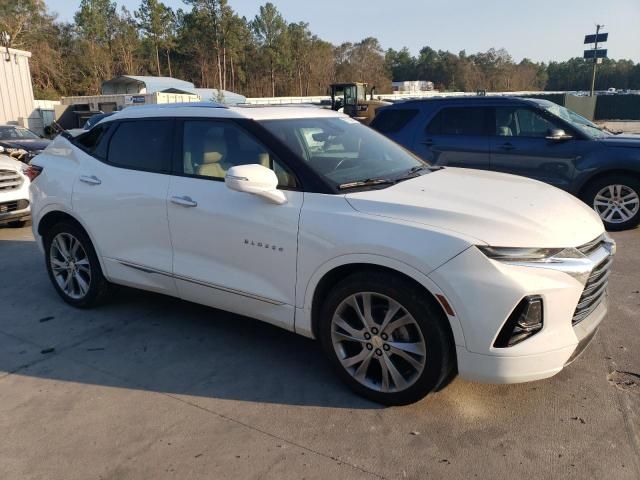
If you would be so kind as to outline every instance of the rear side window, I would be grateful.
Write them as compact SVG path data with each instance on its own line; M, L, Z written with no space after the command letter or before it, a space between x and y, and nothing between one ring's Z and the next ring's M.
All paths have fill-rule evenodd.
M487 110L489 109L478 107L453 107L440 110L428 125L426 130L428 134L435 135L448 135L473 136L486 135L487 130L486 126Z
M108 162L116 166L133 169L160 172L170 172L173 132L173 120L148 120L128 121L120 123L113 134L109 143Z
M75 143L83 150L91 155L102 159L106 159L106 134L109 128L110 124L107 123L96 127L81 135L75 139Z
M394 133L400 131L405 126L417 115L418 111L417 109L388 109L380 112L376 115L371 125L371 127L383 134L388 133Z

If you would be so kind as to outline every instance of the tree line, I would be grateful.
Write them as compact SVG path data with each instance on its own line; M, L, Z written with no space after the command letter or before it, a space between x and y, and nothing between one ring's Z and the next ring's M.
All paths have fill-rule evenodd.
M464 50L457 54L425 47L414 57L407 48L384 50L376 37L334 45L314 35L306 22L288 22L273 3L264 3L253 19L239 16L225 0L184 0L188 8L173 10L159 0L142 0L137 9L132 11L112 0L82 0L71 22L60 21L48 10L44 0L0 0L0 31L9 33L9 47L32 51L31 68L35 97L56 99L61 96L99 94L101 81L123 74L171 76L191 81L200 87L230 90L249 96L301 96L325 94L329 84L335 82L364 81L376 86L378 93L391 92L391 81L410 80L431 80L439 90L490 91L546 90L584 90L590 86L591 64L577 57L564 62L538 63L525 59L516 63L505 49L467 54ZM605 60L599 69L597 88L623 88L640 89L640 65L630 60Z

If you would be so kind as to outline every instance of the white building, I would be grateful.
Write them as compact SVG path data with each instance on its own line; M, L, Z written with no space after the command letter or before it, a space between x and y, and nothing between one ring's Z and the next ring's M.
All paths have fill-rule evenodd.
M59 105L55 107L55 113L56 121L65 129L81 127L87 119L98 112L107 113L120 110L133 105L197 102L204 101L217 101L228 104L237 104L246 102L246 97L236 93L224 90L206 89L196 88L193 83L169 77L162 77L124 75L102 82L100 95L62 97Z
M415 93L434 90L434 86L433 82L429 81L419 80L414 81L408 81L392 82L392 91L399 93Z
M34 107L34 98L29 64L30 52L1 48L0 53L0 124L13 123L41 132L42 128L42 121L38 111Z

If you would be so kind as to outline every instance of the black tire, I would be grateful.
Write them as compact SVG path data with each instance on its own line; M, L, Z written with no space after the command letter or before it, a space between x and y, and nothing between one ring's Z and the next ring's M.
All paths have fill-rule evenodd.
M603 214L607 211L598 211L594 203L599 192L610 186L621 185L628 189L627 191L633 191L640 199L640 180L632 176L620 174L612 174L598 178L589 184L585 189L581 197L584 202L598 213L608 231L617 231L630 229L636 227L640 222L640 204L635 209L635 214L630 218L624 221L619 212L607 221ZM635 207L635 203L628 206ZM601 209L606 209L606 207L601 207Z
M328 294L320 310L318 333L322 346L332 365L341 379L354 391L360 395L375 402L387 405L404 405L418 401L431 392L437 389L455 374L455 351L453 338L447 318L433 299L420 288L402 276L383 272L369 271L352 274L338 283ZM426 354L422 372L407 389L385 392L370 388L353 378L352 374L342 365L332 341L332 318L344 300L361 292L370 292L388 297L401 305L413 318L424 340Z
M111 287L110 283L106 280L102 272L100 264L94 248L88 236L83 229L71 222L62 222L55 225L43 234L43 240L45 251L45 261L49 277L54 287L63 300L67 303L78 308L90 308L98 305L104 302L110 293ZM55 277L51 263L52 241L61 233L69 234L79 241L86 254L86 256L89 262L91 275L87 292L80 298L74 298L68 295L60 286Z

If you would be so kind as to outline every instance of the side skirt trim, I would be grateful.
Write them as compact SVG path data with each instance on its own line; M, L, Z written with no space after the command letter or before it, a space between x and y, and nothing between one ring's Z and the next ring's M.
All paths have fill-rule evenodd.
M141 271L145 273L161 275L206 287L238 295L278 306L285 305L287 303L276 300L256 295L246 292L195 279L185 276L173 274L172 273L156 269L119 259L113 259L125 266Z

